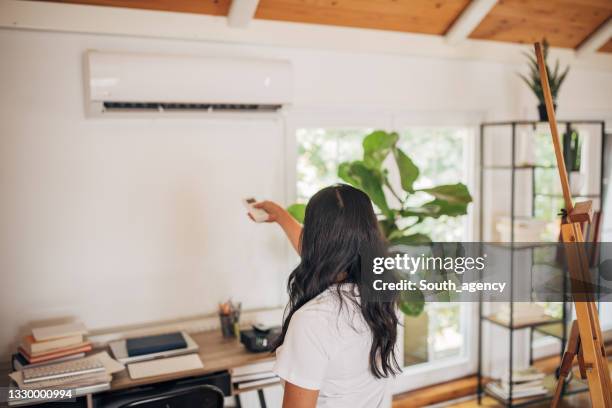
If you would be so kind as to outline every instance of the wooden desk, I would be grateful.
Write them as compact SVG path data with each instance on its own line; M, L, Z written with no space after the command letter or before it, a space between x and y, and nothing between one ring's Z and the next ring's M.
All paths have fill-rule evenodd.
M218 372L229 371L230 375L233 369L251 364L273 361L275 357L273 353L249 353L237 339L224 339L218 329L214 331L189 334L199 346L198 353L203 364L203 368L195 370L188 370L175 373L139 379L135 380L130 378L127 368L119 373L113 374L113 379L111 383L111 389L102 393L110 393L131 388L193 377L199 377ZM234 390L232 385L232 392L235 396L241 392L253 391L258 390L261 406L264 407L262 388L277 384L269 384L242 390ZM92 395L88 394L86 398L88 408L92 406ZM3 379L0 384L8 383L8 372L2 374ZM107 350L103 348L95 351Z
M199 355L203 365L202 369L184 371L165 375L151 377L135 380L130 378L127 369L114 375L111 385L111 391L118 390L168 381L189 377L206 375L215 372L228 370L231 374L232 369L250 364L274 360L274 354L266 352L264 353L250 353L245 348L237 339L227 339L223 338L219 330L191 334L191 336L199 345Z

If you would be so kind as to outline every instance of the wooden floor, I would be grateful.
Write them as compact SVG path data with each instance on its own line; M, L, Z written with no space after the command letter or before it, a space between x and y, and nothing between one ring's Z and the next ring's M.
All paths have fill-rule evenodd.
M560 406L562 408L583 408L591 407L590 401L588 396L585 392L585 394L576 395L564 398ZM488 407L500 407L504 406L489 397L483 399L482 404L478 405L476 399L465 402L447 405L448 407L457 408L465 408ZM546 403L530 405L530 407L539 408L550 407L550 402L544 402Z
M395 396L393 403L393 408L413 408L422 407L435 404L442 404L448 401L446 407L460 408L483 407L500 407L504 406L488 396L484 398L479 406L475 397L477 386L477 381L476 376L470 376L464 378L420 389ZM560 407L567 408L591 407L588 393L583 393L564 398ZM559 357L552 357L537 361L534 365L544 372L549 373L554 372L559 363ZM549 407L551 402L531 405L530 407L538 408ZM470 398L469 400L455 403L449 401L460 399ZM610 367L612 371L612 362L609 362ZM608 349L608 356L610 356L610 350Z

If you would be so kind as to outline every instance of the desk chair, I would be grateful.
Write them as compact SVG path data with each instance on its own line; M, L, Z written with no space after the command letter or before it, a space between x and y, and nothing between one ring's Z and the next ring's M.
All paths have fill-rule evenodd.
M224 402L224 396L222 391L217 387L210 385L201 385L181 390L172 391L144 398L124 404L119 408L223 408Z

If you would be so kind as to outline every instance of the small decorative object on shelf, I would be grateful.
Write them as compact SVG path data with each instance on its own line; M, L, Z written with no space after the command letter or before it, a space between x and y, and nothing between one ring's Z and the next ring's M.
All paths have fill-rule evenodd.
M519 75L534 93L538 99L539 103L538 107L539 117L540 121L548 122L548 116L546 112L546 108L544 102L544 96L541 84L538 66L534 55L525 52L524 55L529 59L529 75L527 76L519 73ZM549 74L549 81L554 104L555 112L557 107L557 98L559 90L569 71L569 65L560 73L560 69L559 60L556 61L554 70L552 70L548 64L548 58L549 45L546 39L542 39L543 49L547 71Z
M569 174L570 186L571 193L574 195L579 195L584 183L585 179L584 175L580 173L581 155L581 140L578 132L575 128L569 127L563 136L563 153L565 165Z

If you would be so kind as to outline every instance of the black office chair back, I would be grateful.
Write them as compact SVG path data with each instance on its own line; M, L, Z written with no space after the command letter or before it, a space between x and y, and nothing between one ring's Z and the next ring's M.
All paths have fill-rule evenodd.
M224 395L220 389L211 385L201 385L181 390L171 391L161 394L144 398L139 400L133 401L121 406L120 408L223 408L224 402Z

